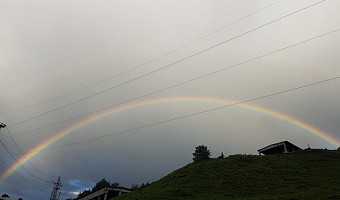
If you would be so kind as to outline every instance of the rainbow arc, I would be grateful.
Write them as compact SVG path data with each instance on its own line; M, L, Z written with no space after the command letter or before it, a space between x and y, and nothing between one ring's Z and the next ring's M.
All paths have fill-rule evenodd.
M111 108L95 114L90 116L87 118L72 125L57 133L52 137L44 141L32 149L26 154L26 158L23 156L3 173L0 176L0 181L5 179L7 177L22 165L41 151L62 138L68 135L77 130L82 128L90 123L103 118L110 115L140 107L153 105L157 104L176 103L213 103L219 105L233 105L242 108L246 109L266 115L283 121L295 126L329 143L335 147L340 146L340 141L329 134L313 126L291 116L279 112L255 105L248 103L240 103L236 101L223 99L204 97L171 97L167 98L161 98L142 101L135 102Z

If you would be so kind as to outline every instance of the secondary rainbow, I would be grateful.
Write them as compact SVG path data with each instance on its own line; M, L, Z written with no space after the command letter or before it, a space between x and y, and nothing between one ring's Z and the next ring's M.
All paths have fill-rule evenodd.
M15 102L19 100L25 99L28 96L34 94L34 92L39 91L43 88L47 88L49 86L54 84L67 76L71 76L78 72L80 69L80 67L76 67L76 68L69 69L53 75L32 86L28 88L26 88L20 91L7 99L6 101L11 102ZM7 111L0 111L0 113L5 113L12 112L9 110ZM28 105L29 106L23 106L22 108L28 107L32 107ZM16 110L20 110L21 108L17 109L12 110L12 111ZM46 100L44 101L48 101L50 100Z
M158 104L171 103L211 103L228 106L229 105L247 109L267 115L284 121L290 124L298 127L316 136L321 139L326 141L336 147L340 146L340 141L334 138L330 135L320 130L315 127L290 116L279 112L258 106L252 104L246 103L239 103L236 101L223 99L204 97L171 97L167 98L161 98L130 103L111 108L90 116L82 121L78 122L67 128L57 133L52 137L30 150L25 156L23 156L0 176L0 181L4 179L25 163L40 151L57 141L63 137L87 125L92 122L113 114L132 109L139 107Z

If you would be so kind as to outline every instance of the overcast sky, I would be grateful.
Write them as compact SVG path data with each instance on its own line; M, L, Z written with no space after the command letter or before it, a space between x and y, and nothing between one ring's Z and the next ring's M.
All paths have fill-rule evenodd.
M306 0L257 0L203 1L199 0L135 1L126 0L94 1L34 0L30 1L0 0L0 122L5 123L21 151L26 153L63 130L86 119L89 115L53 125L52 124L140 97L145 96L130 103L153 100L160 103L133 107L90 122L58 140L33 157L14 173L0 181L0 194L6 193L12 197L26 200L49 199L54 185L41 180L56 181L57 177L51 177L46 175L61 176L63 200L91 187L102 178L112 182L118 182L124 187L154 181L192 162L192 155L197 145L206 144L214 157L224 154L257 154L257 150L267 145L287 140L302 148L321 148L336 149L337 146L311 133L285 121L248 108L233 106L131 131L81 143L77 142L127 130L215 108L223 105L211 101L161 102L161 98L186 97L221 99L227 101L243 101L326 80L339 76L340 30L260 58L241 64L246 61L336 30L340 28L339 0L322 1ZM340 141L340 105L339 78L326 82L285 93L252 101L247 103L293 117L328 134L333 141ZM9 136L7 129L0 129L1 141L16 159L21 158L20 151ZM0 146L0 174L16 163L4 146ZM148 94L221 70L226 70L153 94ZM60 147L71 142L76 144Z

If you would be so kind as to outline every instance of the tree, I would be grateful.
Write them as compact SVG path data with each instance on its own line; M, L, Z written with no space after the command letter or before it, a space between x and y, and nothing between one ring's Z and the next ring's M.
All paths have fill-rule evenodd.
M106 181L104 177L102 180L96 183L96 185L92 188L92 192L98 191L99 190L105 187L110 187L111 183L110 185L110 182Z
M132 189L133 191L138 189L139 187L139 185L137 184L132 184L131 188L130 186L131 191Z
M91 193L91 190L84 190L84 191L79 193L77 197L78 198L80 198L86 196Z
M207 149L207 146L201 145L194 148L196 148L196 149L194 153L193 152L194 159L193 157L194 162L199 161L205 160L209 159L211 154L210 152L211 151Z
M0 197L5 197L9 198L9 195L5 194L4 194Z
M119 183L117 182L112 183L112 184L104 178L101 181L97 182L95 186L94 186L91 191L91 189L87 190L83 190L85 191L79 193L77 198L80 198L86 196L91 193L102 189L106 187L118 187L119 185Z
M118 187L119 186L119 182L115 182L111 184L111 187Z

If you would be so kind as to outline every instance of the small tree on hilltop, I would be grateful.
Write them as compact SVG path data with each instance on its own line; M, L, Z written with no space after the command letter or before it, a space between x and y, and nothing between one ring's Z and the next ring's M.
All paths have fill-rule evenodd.
M194 158L193 159L194 162L199 161L205 160L209 159L211 154L210 150L208 150L207 146L201 145L194 148L196 148L196 149L194 153L193 154Z

